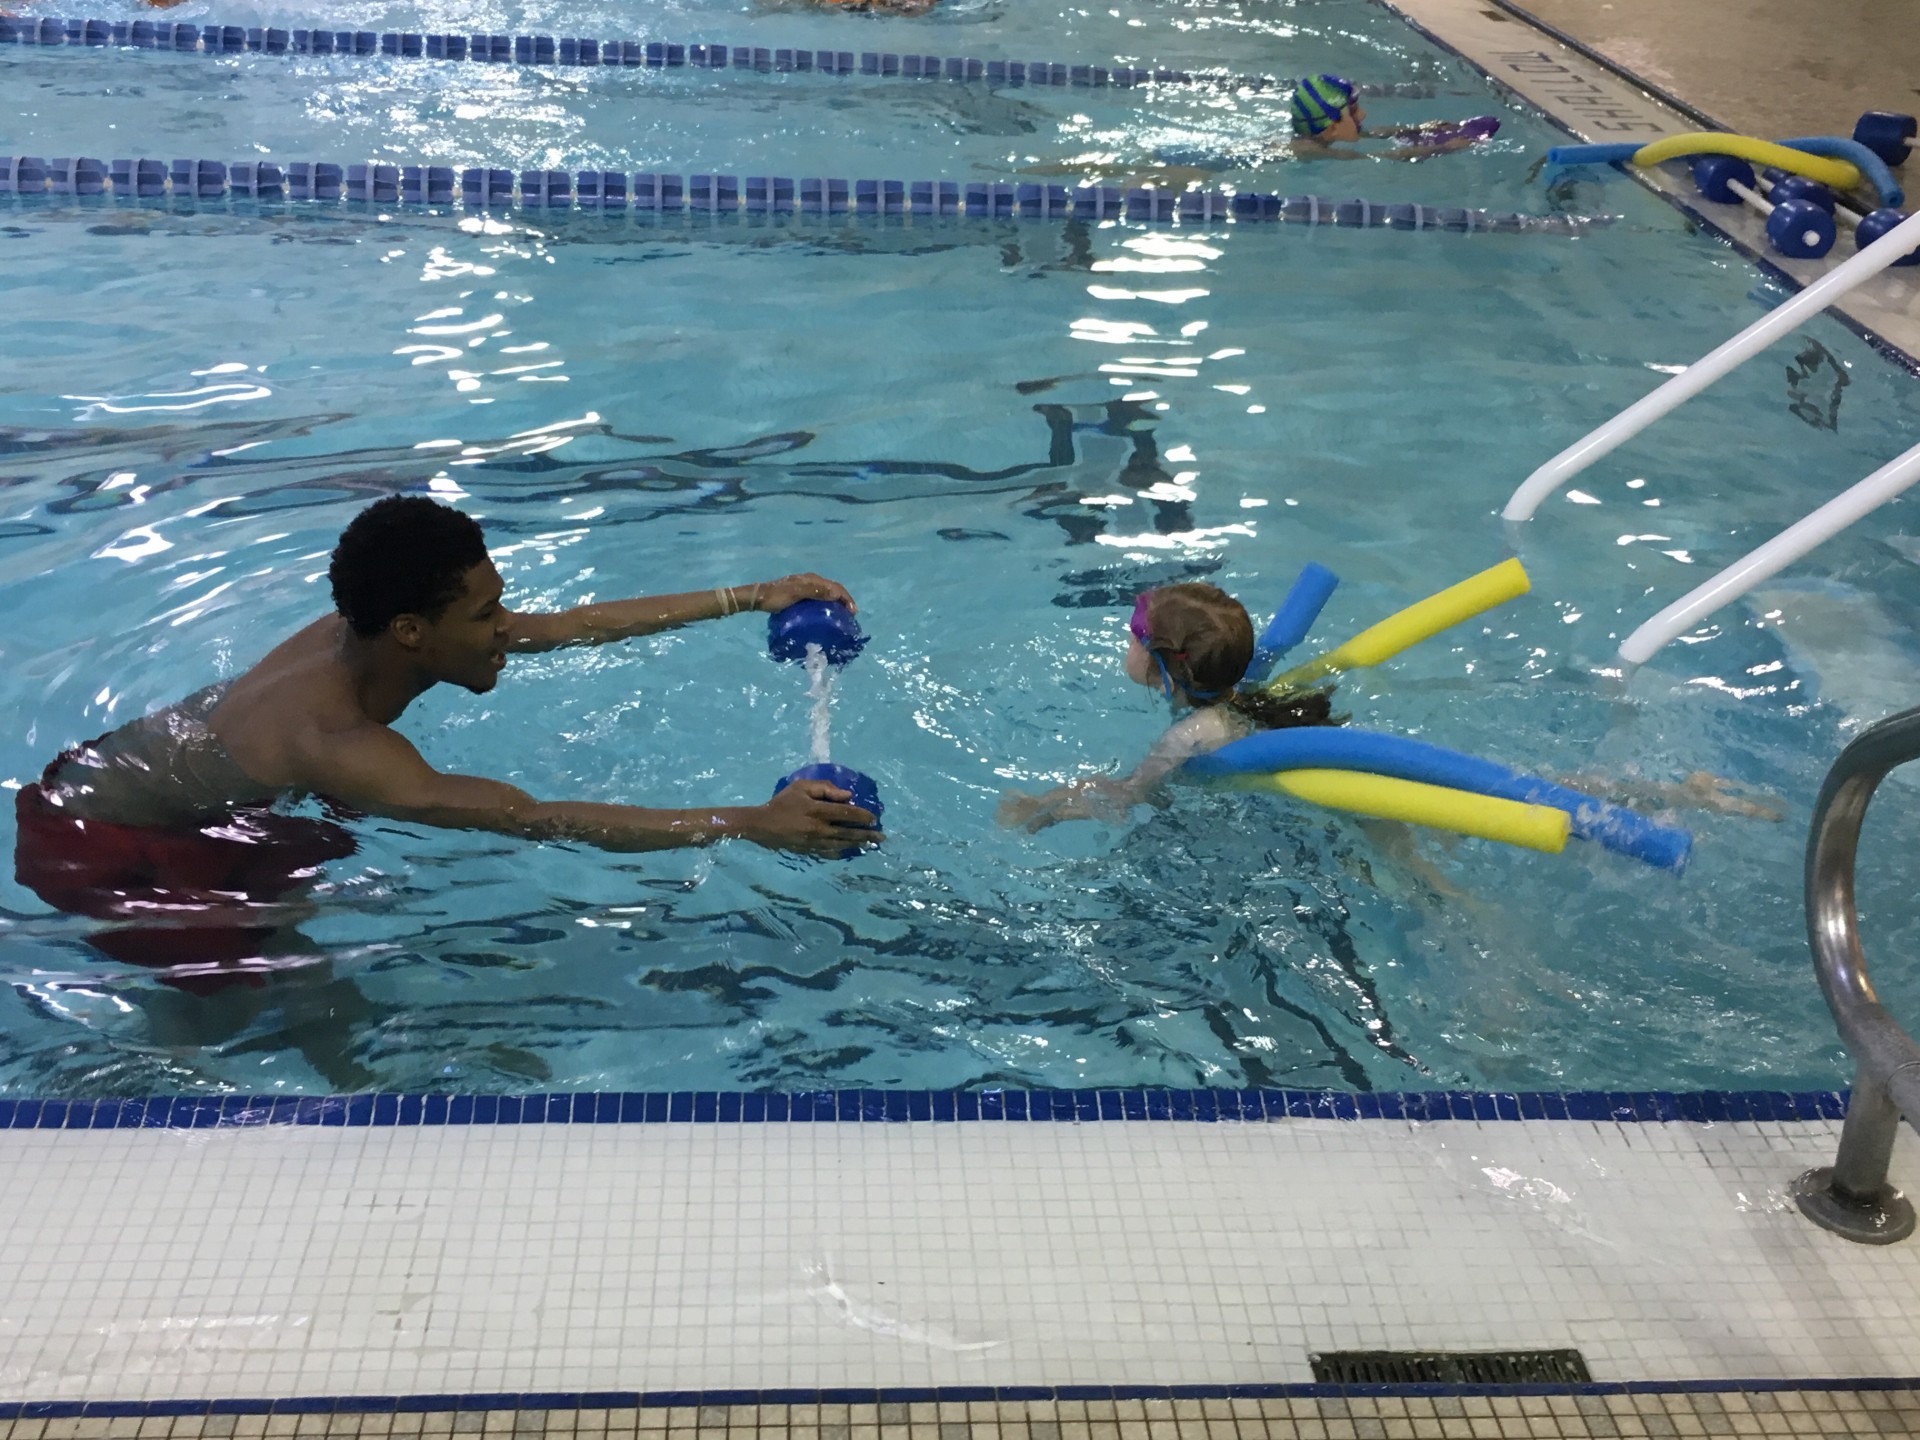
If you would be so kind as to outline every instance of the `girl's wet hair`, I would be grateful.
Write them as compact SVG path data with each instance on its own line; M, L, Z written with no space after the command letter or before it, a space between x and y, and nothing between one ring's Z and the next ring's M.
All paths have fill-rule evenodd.
M1346 717L1332 714L1330 687L1272 694L1255 689L1235 690L1245 676L1256 646L1251 619L1242 604L1214 585L1194 582L1164 586L1151 591L1147 607L1148 649L1159 656L1170 675L1198 705L1225 704L1264 729L1343 724ZM1205 692L1215 692L1214 699L1202 698Z
M1331 705L1332 687L1325 687L1287 692L1267 692L1256 690L1235 693L1224 701L1263 730L1306 726L1328 726L1345 724L1348 716L1334 714Z

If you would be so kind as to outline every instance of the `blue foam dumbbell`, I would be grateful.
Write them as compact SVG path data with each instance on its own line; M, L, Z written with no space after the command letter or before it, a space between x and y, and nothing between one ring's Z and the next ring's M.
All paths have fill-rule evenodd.
M803 600L772 614L768 623L768 650L773 659L785 662L803 662L809 644L820 646L830 664L842 667L857 657L867 640L852 612L845 606L833 601Z
M1903 163L1914 146L1917 130L1920 126L1912 115L1880 111L1865 112L1856 124L1852 138L1872 151L1890 166L1898 166Z
M1836 198L1828 187L1807 177L1795 175L1789 175L1775 183L1768 197L1776 206L1788 200L1803 200L1816 205L1830 214L1835 210Z
M1856 228L1856 243L1859 248L1864 248L1878 240L1909 218L1899 210L1891 207L1885 207L1875 210L1863 217ZM1894 266L1901 267L1920 265L1920 247L1916 247L1903 257L1893 262Z
M1830 252L1836 236L1834 217L1811 201L1800 199L1789 199L1775 206L1767 218L1766 229L1770 244L1779 253L1790 258L1819 258Z
M1709 155L1695 158L1691 168L1696 188L1704 198L1723 204L1741 204L1741 197L1730 188L1730 183L1739 184L1751 189L1756 186L1755 173L1747 162L1736 157L1723 155Z

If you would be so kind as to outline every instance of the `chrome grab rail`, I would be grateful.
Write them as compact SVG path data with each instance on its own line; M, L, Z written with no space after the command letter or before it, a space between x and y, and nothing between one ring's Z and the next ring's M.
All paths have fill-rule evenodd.
M1805 868L1805 898L1809 941L1816 973L1843 1040L1856 1063L1856 1077L1834 1165L1801 1174L1791 1187L1800 1210L1816 1223L1858 1242L1884 1244L1905 1239L1915 1228L1915 1207L1888 1182L1888 1168L1901 1117L1920 1120L1920 1047L1880 1004L1869 977L1859 940L1854 884L1857 847L1865 813L1876 787L1895 767L1920 757L1920 710L1920 706L1867 727L1840 753L1823 784L1810 827Z

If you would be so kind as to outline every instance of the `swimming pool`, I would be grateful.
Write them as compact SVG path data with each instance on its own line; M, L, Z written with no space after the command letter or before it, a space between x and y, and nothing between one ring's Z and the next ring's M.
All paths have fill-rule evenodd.
M1118 676L1126 610L1144 585L1201 575L1268 609L1309 558L1345 578L1316 636L1330 641L1507 553L1493 513L1524 472L1779 298L1757 271L1624 178L1534 185L1530 161L1557 135L1383 12L1356 3L1162 6L1141 14L963 5L930 23L693 7L650 12L648 34L1288 72L1323 68L1439 92L1368 107L1387 121L1501 110L1497 144L1430 164L1273 167L1258 187L1622 217L1578 238L944 219L697 221L301 208L10 204L0 219L11 355L0 411L10 497L0 569L9 615L4 774L29 781L58 749L240 667L322 607L325 555L348 516L377 495L428 488L484 519L516 603L536 607L820 569L853 588L874 642L839 687L834 755L877 776L888 799L889 845L848 865L802 864L745 848L634 859L373 824L303 925L313 960L266 987L191 999L86 949L84 928L6 882L0 1086L33 1095L289 1089L487 1090L1275 1084L1351 1088L1799 1088L1843 1074L1800 938L1800 823L1848 728L1911 701L1919 552L1892 506L1622 687L1607 672L1618 636L1714 568L1898 451L1914 383L1836 323L1820 322L1594 470L1524 536L1534 594L1341 689L1353 719L1550 773L1723 774L1782 796L1784 824L1695 815L1696 859L1680 880L1584 851L1557 858L1423 842L1432 873L1411 870L1340 819L1262 798L1188 792L1137 825L1010 836L991 822L997 792L1132 760L1160 729L1156 708ZM169 154L1005 179L1032 165L1259 132L1280 102L1195 88L1130 95L723 73L523 71L419 62L0 51L9 93L29 96L8 153ZM521 659L490 697L428 695L402 724L435 765L498 775L538 793L665 804L755 800L807 754L806 688L748 618L609 649ZM1870 857L1912 845L1917 823L1886 804L1870 824L1861 902L1897 1008L1920 913ZM577 6L448 11L356 6L329 17L341 26L628 33L618 12ZM177 18L294 24L287 12L193 6Z

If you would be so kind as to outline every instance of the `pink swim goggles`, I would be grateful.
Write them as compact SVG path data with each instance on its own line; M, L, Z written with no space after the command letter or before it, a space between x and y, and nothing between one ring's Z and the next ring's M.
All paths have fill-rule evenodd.
M1148 628L1148 611L1151 592L1142 592L1137 597L1129 623L1129 631L1137 642L1151 655L1160 671L1166 697L1171 700L1174 694L1174 686L1161 652L1151 641ZM1222 691L1201 690L1187 683L1183 688L1189 696L1196 699L1217 699ZM1176 659L1186 660L1186 651L1167 651Z
M1147 625L1150 592L1142 592L1137 597L1129 623L1129 629L1133 637L1145 648L1151 649Z

